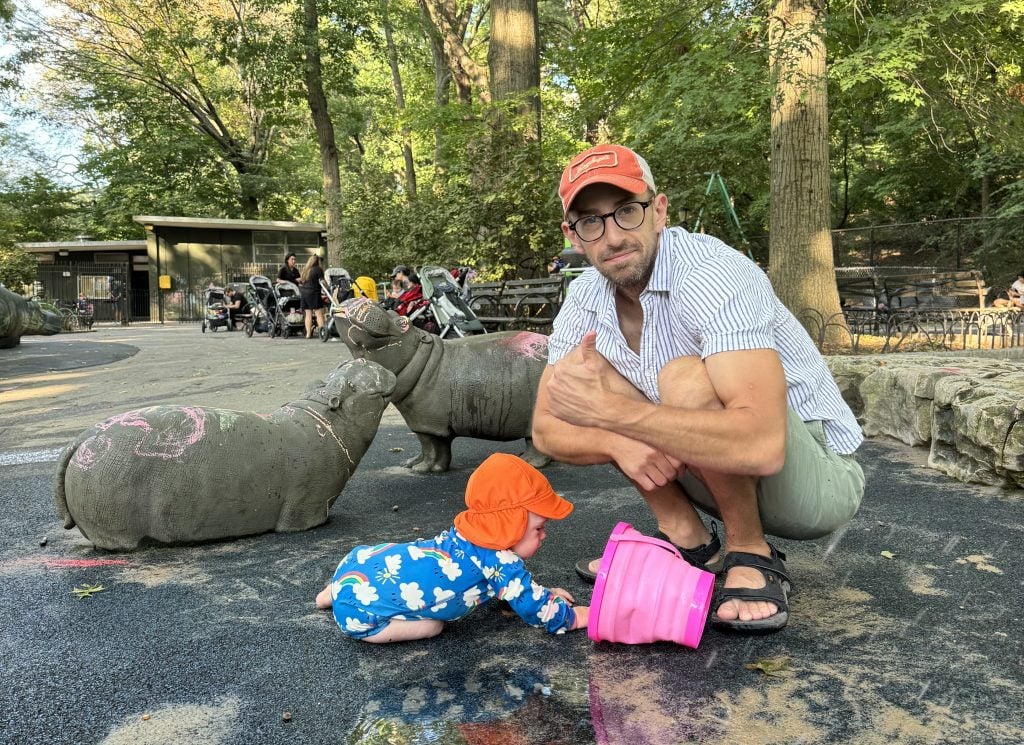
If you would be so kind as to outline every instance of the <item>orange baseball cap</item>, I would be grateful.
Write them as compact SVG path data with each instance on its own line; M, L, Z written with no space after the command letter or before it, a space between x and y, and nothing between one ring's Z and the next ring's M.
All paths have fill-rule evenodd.
M468 480L465 497L468 509L458 514L454 521L457 531L475 545L496 550L508 549L522 538L527 528L529 512L551 519L561 519L572 513L573 505L555 493L547 479L535 468L516 456L496 452L488 457L473 473Z
M564 214L568 212L574 199L583 188L596 183L607 183L623 189L631 193L638 194L649 190L656 191L654 180L649 166L645 160L631 149L618 145L606 144L592 147L573 158L562 174L559 189Z

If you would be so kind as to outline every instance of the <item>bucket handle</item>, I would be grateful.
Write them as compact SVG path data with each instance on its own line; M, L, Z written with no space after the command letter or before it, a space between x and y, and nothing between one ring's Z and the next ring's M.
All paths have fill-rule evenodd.
M630 541L646 543L671 551L679 558L683 558L679 551L675 546L668 542L660 539L640 534L629 535L623 534L613 534L609 536L609 540L618 542L623 541Z

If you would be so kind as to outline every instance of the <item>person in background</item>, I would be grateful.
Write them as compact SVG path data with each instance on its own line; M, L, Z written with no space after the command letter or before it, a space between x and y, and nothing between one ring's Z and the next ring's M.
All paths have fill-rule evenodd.
M230 286L225 289L226 307L229 313L229 329L234 330L238 321L240 316L246 312L247 308L247 303L243 294Z
M115 277L110 277L109 290L109 301L112 307L115 322L120 323L122 320L123 283Z
M1020 307L1024 306L1024 270L1021 270L1018 274L1017 278L1012 284L1008 291L1008 295L1011 302L1014 307Z
M300 274L299 281L300 297L301 303L300 308L304 313L305 317L304 321L307 340L313 337L312 328L314 312L317 319L318 328L324 328L326 324L323 295L320 283L325 276L318 254L314 253L307 261Z
M297 260L295 252L289 252L285 257L284 265L280 268L276 282L280 282L284 281L291 282L295 284L299 284L301 271L297 268Z

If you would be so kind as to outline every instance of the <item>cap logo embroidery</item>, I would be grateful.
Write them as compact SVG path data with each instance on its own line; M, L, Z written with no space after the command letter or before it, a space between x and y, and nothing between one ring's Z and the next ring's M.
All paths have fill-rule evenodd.
M602 153L593 153L579 163L572 166L569 177L570 182L573 182L592 170L599 168L613 168L618 165L616 152L604 152Z

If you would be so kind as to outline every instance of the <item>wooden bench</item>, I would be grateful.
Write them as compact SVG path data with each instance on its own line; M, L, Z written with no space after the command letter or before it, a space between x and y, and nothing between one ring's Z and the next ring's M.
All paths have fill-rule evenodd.
M948 310L963 309L984 309L988 290L981 273L975 269L915 274L900 274L881 277L883 298L890 309Z
M564 280L559 276L534 279L518 279L495 282L474 283L470 287L469 304L481 322L489 331L519 329L548 332L564 297Z

